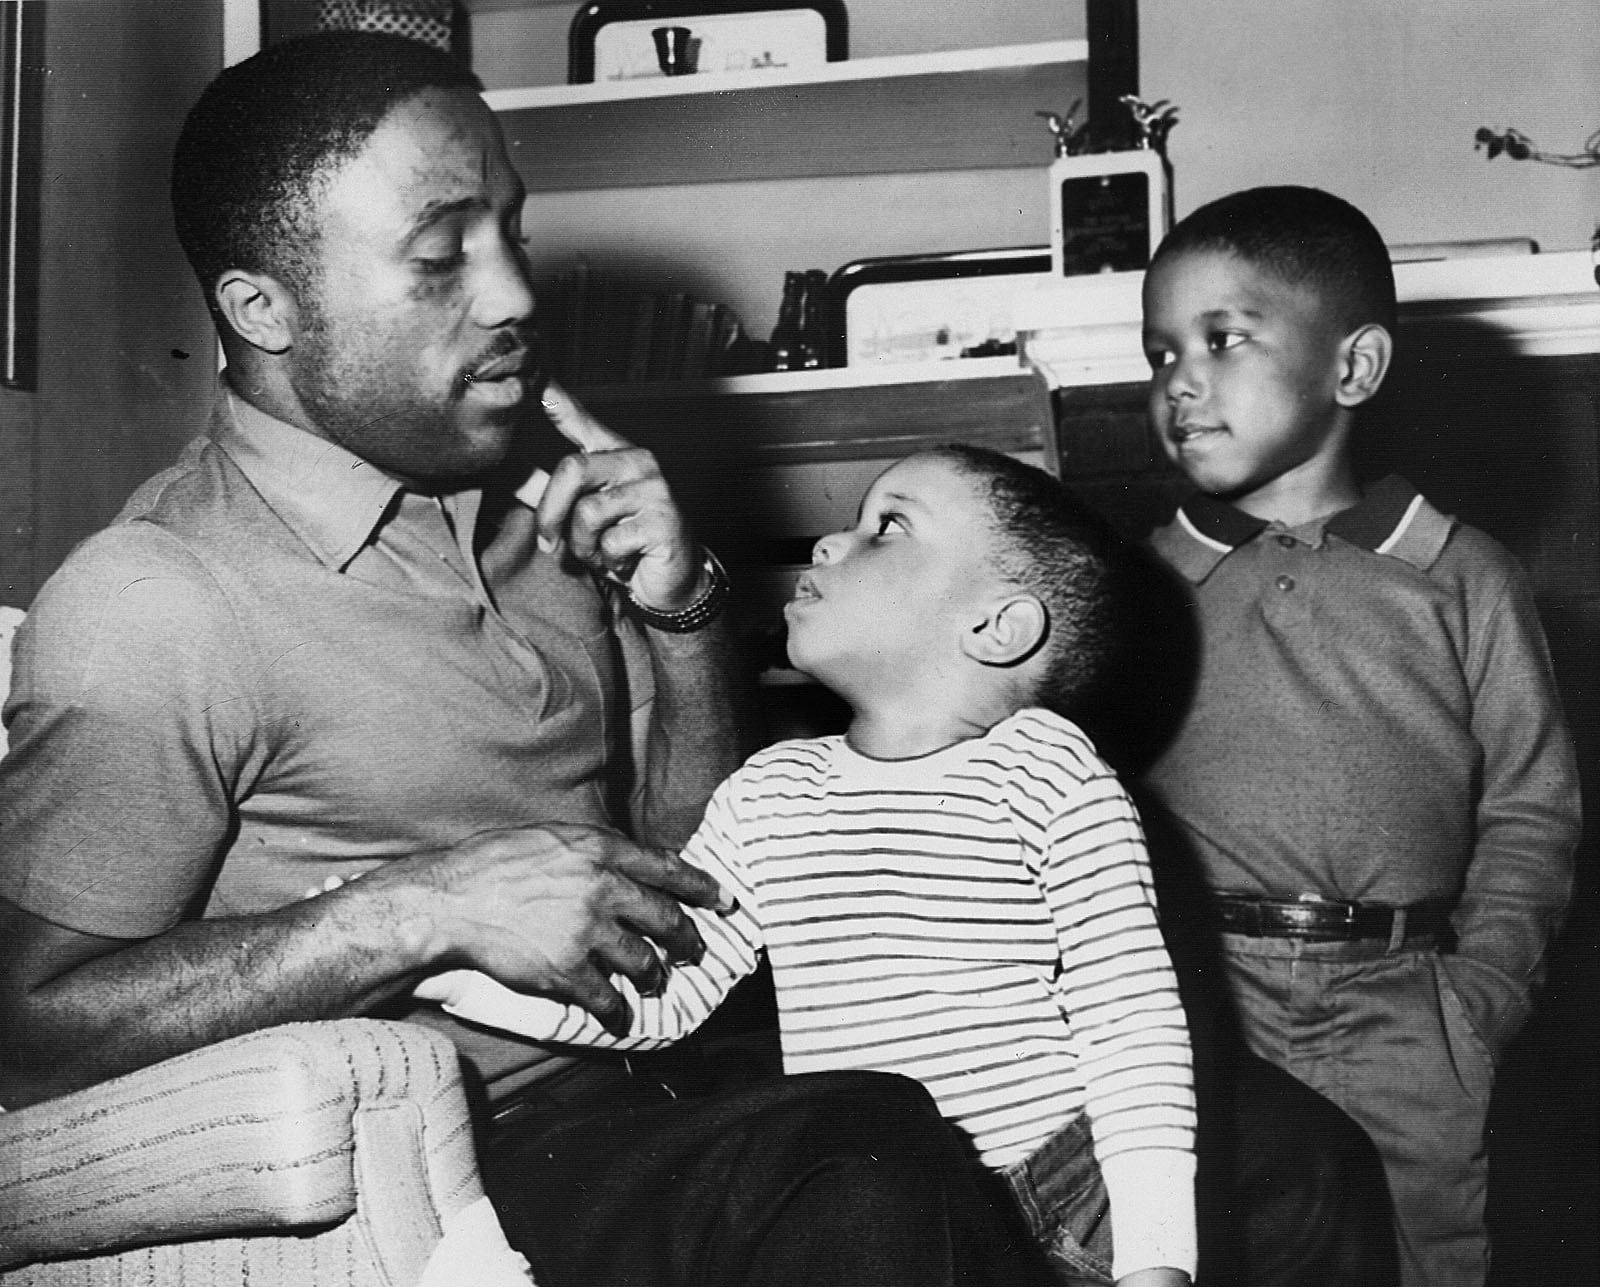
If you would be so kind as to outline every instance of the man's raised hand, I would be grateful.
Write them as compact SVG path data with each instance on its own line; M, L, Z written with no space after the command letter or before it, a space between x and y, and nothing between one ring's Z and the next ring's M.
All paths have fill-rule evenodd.
M703 555L690 533L651 452L638 448L600 422L558 386L548 384L540 400L551 424L579 450L561 459L537 503L537 526L541 548L552 550L564 542L571 556L625 587L637 602L661 611L674 612L690 604L705 589Z

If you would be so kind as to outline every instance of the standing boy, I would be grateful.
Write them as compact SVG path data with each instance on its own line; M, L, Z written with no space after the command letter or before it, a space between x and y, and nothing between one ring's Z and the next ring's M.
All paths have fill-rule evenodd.
M1193 1104L1186 1023L1156 920L1142 831L1126 793L1079 729L1062 715L1093 684L1112 632L1109 536L1050 476L996 453L949 446L895 464L870 487L853 528L821 539L786 611L791 660L847 700L853 715L846 735L784 742L759 753L718 790L683 856L714 874L740 901L732 915L699 919L708 954L700 966L673 968L661 996L632 996L634 1025L614 1038L586 1011L538 996L517 996L484 975L442 976L424 987L459 1016L555 1040L632 1046L683 1036L703 1021L765 948L772 964L786 1072L891 1071L919 1079L987 1166L1002 1175L1063 1282L1174 1285L1190 1281L1195 1267Z
M1153 372L1148 411L1163 449L1200 490L1154 538L1157 551L1190 584L1202 641L1197 689L1182 728L1151 771L1150 786L1197 858L1212 892L1229 987L1250 1045L1343 1107L1373 1135L1389 1173L1405 1284L1460 1287L1483 1282L1487 1273L1485 1120L1496 1062L1525 1018L1568 898L1580 815L1574 762L1531 592L1512 556L1484 534L1441 514L1398 477L1362 489L1351 461L1357 411L1377 393L1389 367L1396 308L1392 269L1383 240L1359 210L1319 190L1277 186L1233 194L1189 215L1161 245L1144 282L1144 344Z

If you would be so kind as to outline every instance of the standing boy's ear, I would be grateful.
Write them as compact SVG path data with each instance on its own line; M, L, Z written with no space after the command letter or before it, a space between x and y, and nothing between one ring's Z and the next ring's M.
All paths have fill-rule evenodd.
M1341 406L1353 408L1370 399L1377 393L1386 375L1393 354L1393 340L1388 330L1379 324L1369 323L1352 332L1343 342L1340 349L1340 376L1336 391L1336 400Z
M982 621L966 632L963 638L963 652L980 663L989 666L1013 666L1032 656L1044 643L1048 628L1048 615L1041 601L1033 595L1019 593L995 601Z
M235 269L222 274L215 285L215 295L219 309L235 333L252 346L267 353L280 354L291 348L297 320L297 305L292 293L271 275Z

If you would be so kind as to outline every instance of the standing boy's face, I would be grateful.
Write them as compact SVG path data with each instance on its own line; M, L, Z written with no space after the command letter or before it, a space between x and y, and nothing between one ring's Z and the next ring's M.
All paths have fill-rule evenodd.
M785 607L790 662L845 697L902 690L940 674L958 659L960 634L981 616L997 579L989 564L993 540L985 507L972 479L945 459L915 455L889 468L868 488L853 528L823 537L814 547L812 567L800 577L792 601Z
M1151 422L1168 457L1203 490L1249 509L1252 501L1266 501L1300 472L1318 469L1328 454L1341 450L1348 417L1336 401L1344 335L1330 319L1315 291L1286 283L1231 252L1185 251L1155 264L1145 278L1143 344L1153 372L1148 406Z

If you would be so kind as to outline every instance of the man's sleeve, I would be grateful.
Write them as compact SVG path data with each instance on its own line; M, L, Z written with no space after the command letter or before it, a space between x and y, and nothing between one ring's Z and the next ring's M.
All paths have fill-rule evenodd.
M1549 945L1560 927L1573 884L1573 857L1581 825L1580 797L1574 750L1562 711L1546 642L1527 581L1512 567L1483 610L1469 614L1470 642L1465 666L1472 697L1472 731L1483 752L1482 789L1477 811L1476 840L1455 916L1458 948L1446 967L1491 1049L1498 1052L1526 1017L1529 994L1543 979Z
M171 538L146 525L111 528L80 548L41 592L16 638L12 691L5 710L11 747L0 765L0 894L37 915L80 932L123 938L151 937L173 926L203 897L230 832L231 802L253 719L249 694L237 679L240 643L224 598Z

